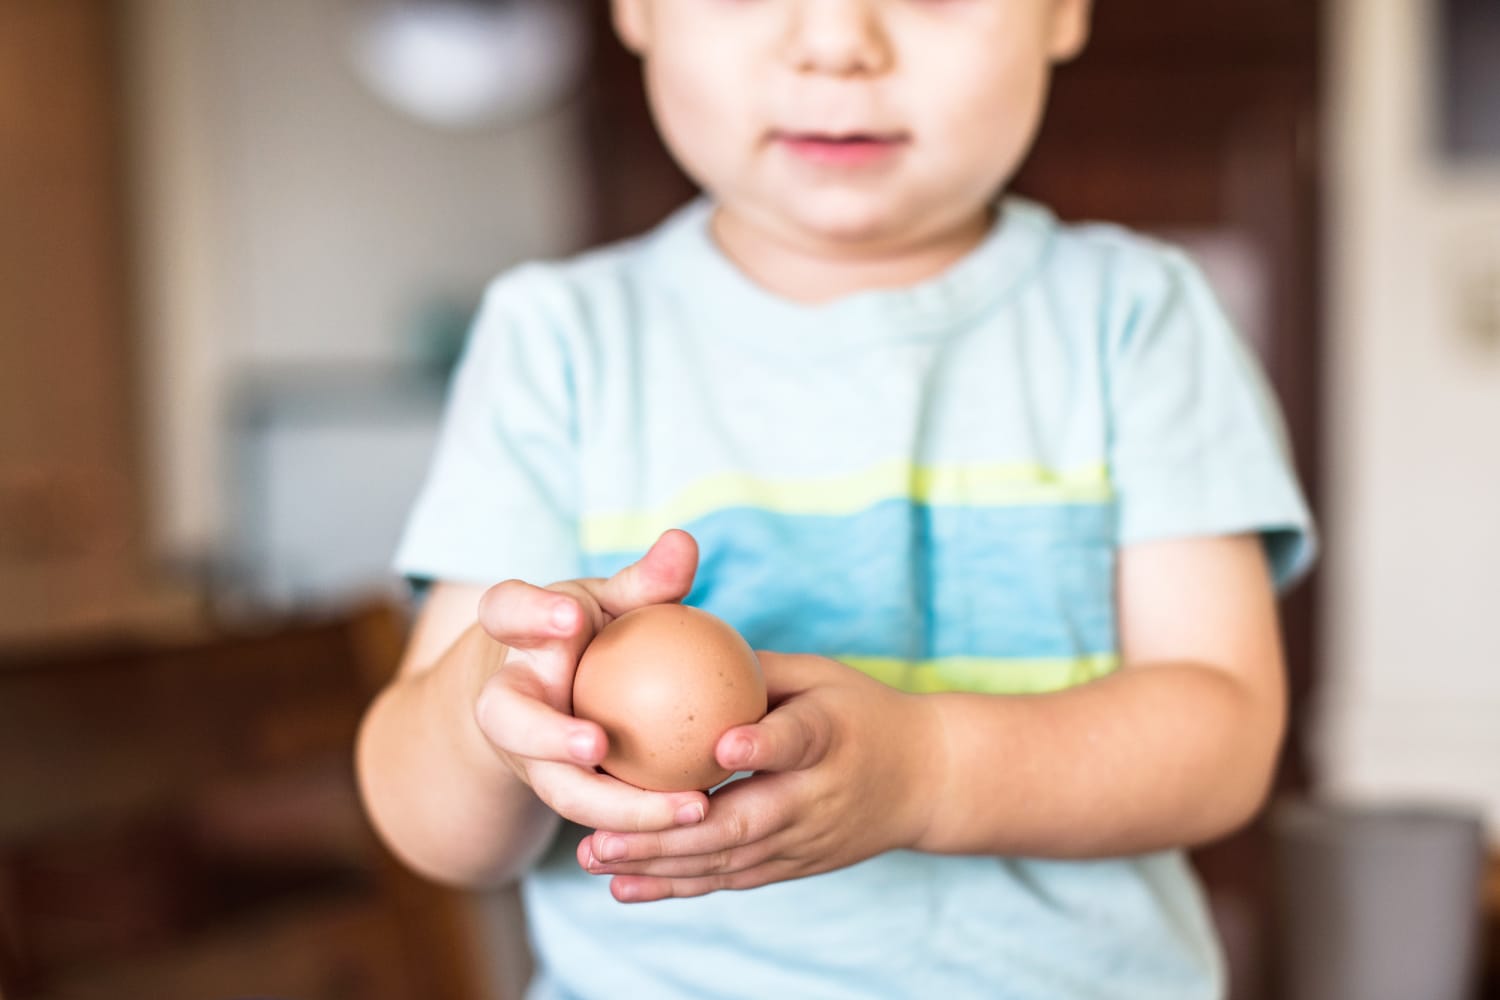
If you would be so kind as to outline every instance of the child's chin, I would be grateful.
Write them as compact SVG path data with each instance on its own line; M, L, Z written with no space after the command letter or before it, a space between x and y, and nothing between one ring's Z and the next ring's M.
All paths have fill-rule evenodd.
M883 243L901 239L914 229L892 203L891 199L863 195L856 197L841 197L834 193L824 192L805 197L796 214L796 224L808 233L826 242L842 244L866 244Z

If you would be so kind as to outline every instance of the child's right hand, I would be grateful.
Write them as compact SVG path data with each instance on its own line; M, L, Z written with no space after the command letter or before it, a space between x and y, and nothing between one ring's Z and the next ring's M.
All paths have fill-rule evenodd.
M658 831L703 820L708 800L702 792L665 793L645 791L594 770L606 753L606 735L597 724L572 717L572 687L576 667L585 647L606 623L639 606L681 600L691 587L698 560L697 543L685 531L665 532L642 558L609 578L572 580L541 588L514 579L498 584L485 592L479 607L479 624L492 638L507 647L501 663L484 678L474 707L477 724L499 757L558 815L583 826L607 830Z

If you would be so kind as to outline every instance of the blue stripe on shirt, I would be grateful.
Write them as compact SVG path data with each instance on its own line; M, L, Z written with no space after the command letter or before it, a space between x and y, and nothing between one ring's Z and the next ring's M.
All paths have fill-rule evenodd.
M959 657L1029 660L1110 656L1115 652L1113 585L1115 507L1111 503L992 507L930 506L893 498L849 516L790 515L751 508L718 510L681 526L699 540L701 582L687 599L732 623L757 648L835 656L890 658L918 661ZM586 573L607 576L640 557L639 550L586 554Z

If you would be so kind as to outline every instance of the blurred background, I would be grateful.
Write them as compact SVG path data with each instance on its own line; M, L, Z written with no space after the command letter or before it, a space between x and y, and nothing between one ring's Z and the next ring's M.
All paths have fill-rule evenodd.
M514 894L464 895L424 884L400 870L372 840L353 791L349 749L361 710L395 666L409 611L387 564L434 440L447 374L486 280L511 264L641 232L692 193L653 138L634 62L609 35L604 0L0 0L0 995L9 1000L109 997L489 998L514 996L528 969ZM1198 257L1271 374L1326 541L1321 569L1285 603L1295 714L1274 805L1250 830L1195 854L1230 954L1233 997L1500 997L1500 582L1500 4L1480 0L1137 0L1099 5L1091 50L1059 75L1044 132L1016 187L1072 218L1116 220L1181 241Z

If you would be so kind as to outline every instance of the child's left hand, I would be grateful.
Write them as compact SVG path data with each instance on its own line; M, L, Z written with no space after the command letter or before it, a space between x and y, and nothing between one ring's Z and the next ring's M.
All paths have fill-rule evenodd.
M772 709L759 723L729 729L717 744L717 758L724 768L759 773L730 784L712 796L707 818L697 825L653 833L596 832L580 842L576 856L586 871L612 876L611 893L623 903L696 896L722 889L742 889L846 867L888 850L916 845L924 829L945 774L941 735L924 699L886 686L845 665L823 657L759 652Z

